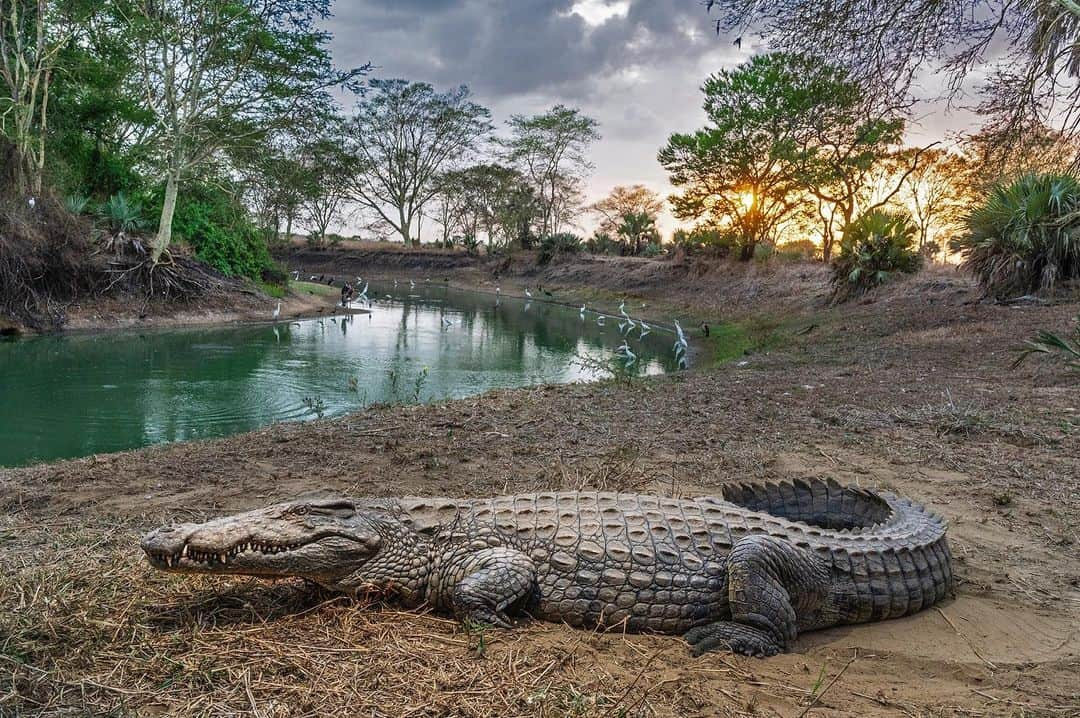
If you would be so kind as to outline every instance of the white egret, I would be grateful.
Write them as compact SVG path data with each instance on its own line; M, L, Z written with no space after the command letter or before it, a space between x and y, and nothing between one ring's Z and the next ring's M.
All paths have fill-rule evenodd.
M583 304L580 309L579 312L579 316L582 321L585 319L586 305Z
M281 311L281 301L278 301L276 307L272 313L272 317L275 321L280 317Z
M623 343L617 350L619 352L626 358L625 367L629 367L636 362L637 358L636 354L630 349L625 339Z
M604 326L606 317L602 314L597 316L597 325L600 326Z
M638 339L642 339L646 336L651 333L651 329L644 320L639 320L640 333Z
M524 292L526 296L527 297L531 299L533 295L532 294L528 288L525 288Z
M454 325L454 323L451 319L444 317L442 319L442 326L448 328Z

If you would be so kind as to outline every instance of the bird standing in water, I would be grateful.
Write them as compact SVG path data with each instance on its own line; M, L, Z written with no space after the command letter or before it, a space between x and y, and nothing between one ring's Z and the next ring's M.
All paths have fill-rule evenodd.
M281 309L281 301L278 301L276 307L272 313L272 317L275 321L280 317Z

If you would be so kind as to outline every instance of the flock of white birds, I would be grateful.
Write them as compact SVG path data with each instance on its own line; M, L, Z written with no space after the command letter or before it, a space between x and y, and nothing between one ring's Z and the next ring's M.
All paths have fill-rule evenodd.
M652 332L653 328L643 319L635 319L627 312L625 299L619 305L619 318L618 329L623 338L622 344L616 349L616 353L624 359L624 365L627 369L638 361L638 356L629 345L632 332L637 332L636 340L641 341ZM684 331L678 320L673 320L673 331L676 337L672 349L676 362L680 369L687 369L689 344ZM359 287L363 281L363 290L344 300L344 307L351 309L354 302L371 308L378 300L368 296L369 284L357 275L355 287ZM586 304L582 304L579 310L579 316L582 321L586 321L588 313L594 314L597 326L605 327L608 316L600 312L589 309ZM526 300L524 311L530 310L534 293L527 287L523 293ZM281 317L281 301L272 312L272 318L276 323ZM454 320L443 317L440 323L445 330L455 325ZM501 286L495 286L496 306L501 305ZM312 275L308 281L312 282L321 281L324 277ZM415 290L417 284L414 279L408 280L410 290ZM299 280L300 274L298 270L293 270L292 275L294 280ZM393 279L393 288L399 287L399 280ZM393 296L386 293L385 299L390 300ZM548 297L552 296L550 292L544 292ZM428 277L424 282L431 282ZM331 317L332 323L336 319Z

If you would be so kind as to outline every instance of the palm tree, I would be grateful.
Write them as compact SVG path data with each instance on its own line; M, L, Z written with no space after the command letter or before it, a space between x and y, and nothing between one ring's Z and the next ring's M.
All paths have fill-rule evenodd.
M642 252L644 246L659 239L654 217L645 212L623 214L621 223L616 230L618 235L623 238L629 250L629 254L638 255Z

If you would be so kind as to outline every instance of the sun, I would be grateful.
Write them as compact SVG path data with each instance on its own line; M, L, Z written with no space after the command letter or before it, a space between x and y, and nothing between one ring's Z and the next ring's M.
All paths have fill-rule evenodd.
M739 199L744 211L748 211L753 208L755 201L755 195L752 190L748 190L739 193Z

